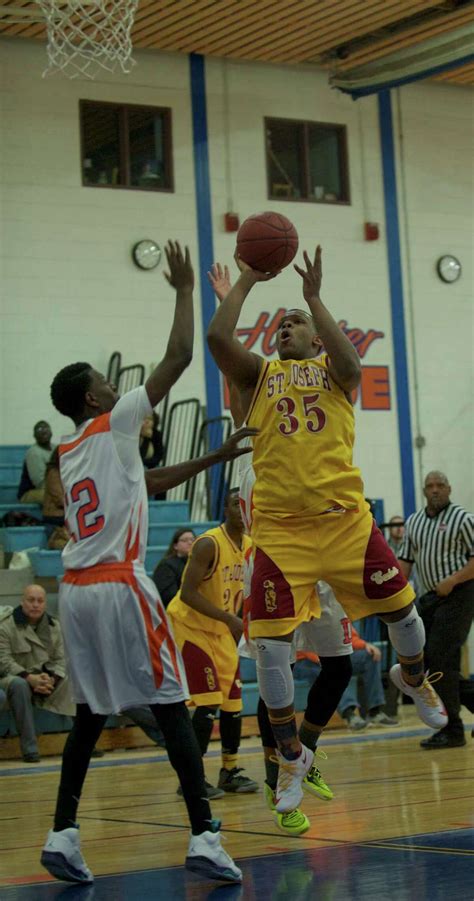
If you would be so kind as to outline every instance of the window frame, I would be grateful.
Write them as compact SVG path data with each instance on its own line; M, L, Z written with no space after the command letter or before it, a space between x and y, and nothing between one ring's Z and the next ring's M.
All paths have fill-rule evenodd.
M271 116L264 118L264 136L265 158L267 177L267 199L278 202L291 203L314 203L332 206L348 206L352 204L351 197L348 152L347 125L340 123L332 123L284 117ZM267 134L269 127L274 123L292 123L296 126L303 127L303 136L301 158L304 166L299 183L304 184L307 197L295 197L273 196L271 189L271 176L268 151L268 138ZM309 196L310 192L309 140L308 136L309 126L315 126L323 129L336 131L338 135L339 153L339 176L342 191L346 200L331 200L317 199L313 196Z
M117 190L142 191L148 193L175 193L174 179L172 129L172 109L168 107L159 107L146 104L132 104L109 101L79 99L81 174L81 183L83 187ZM169 186L163 187L152 187L133 185L125 182L130 180L130 150L128 138L128 111L138 109L142 111L162 114L164 118L164 154L166 179ZM96 184L85 181L84 174L85 142L83 113L86 107L111 107L117 110L119 118L118 139L120 174L123 184Z

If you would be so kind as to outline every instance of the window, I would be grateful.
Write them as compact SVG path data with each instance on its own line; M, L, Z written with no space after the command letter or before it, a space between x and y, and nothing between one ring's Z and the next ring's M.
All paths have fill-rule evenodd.
M322 203L350 203L347 153L346 126L284 119L267 119L265 121L268 186L268 195L270 199L282 199L321 202Z
M173 191L171 150L171 110L141 106L130 106L80 100L80 109L82 148L82 177L83 185L141 190Z

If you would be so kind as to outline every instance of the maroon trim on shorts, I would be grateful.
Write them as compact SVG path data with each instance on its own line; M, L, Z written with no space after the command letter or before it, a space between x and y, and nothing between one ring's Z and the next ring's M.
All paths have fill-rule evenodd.
M240 666L238 661L233 682L228 696L228 700L240 700L242 695L242 689L240 679Z
M221 691L217 671L214 663L210 657L199 647L186 640L182 649L182 655L184 663L190 694L195 695Z
M395 556L377 526L373 523L365 554L363 579L365 593L368 599L388 599L404 589L408 583Z
M283 619L295 617L295 607L293 595L289 584L282 572L271 558L260 548L256 548L251 586L251 620L259 620L276 621Z

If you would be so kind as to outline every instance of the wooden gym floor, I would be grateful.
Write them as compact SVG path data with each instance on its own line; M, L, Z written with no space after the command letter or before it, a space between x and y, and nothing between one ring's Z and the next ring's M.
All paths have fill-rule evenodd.
M415 720L412 708L402 708L402 725L395 730L371 729L355 735L344 730L328 733L321 743L329 757L320 768L336 794L332 802L323 802L306 795L302 805L312 822L310 831L300 838L290 838L277 831L260 792L254 795L228 796L214 802L213 813L222 819L227 851L237 858L245 874L242 888L202 882L182 869L189 836L184 805L176 796L177 781L164 752L149 750L110 753L91 764L80 809L83 854L97 879L92 887L75 887L53 881L39 866L39 851L50 826L59 773L59 758L52 758L38 765L1 762L0 831L0 901L123 901L182 899L189 901L250 899L340 901L374 898L383 901L470 901L474 896L472 723L466 732L466 747L429 753L419 748L420 738L430 733ZM241 763L252 777L263 781L263 764L258 739L247 738L242 744ZM214 743L206 760L206 775L216 783L220 764L219 745Z

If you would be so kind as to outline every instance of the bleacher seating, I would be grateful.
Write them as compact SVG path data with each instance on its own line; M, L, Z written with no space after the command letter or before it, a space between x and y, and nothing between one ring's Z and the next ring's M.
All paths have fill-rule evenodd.
M32 442L28 445L0 445L0 465L14 465L22 467L26 453Z
M42 520L42 510L40 505L36 504L20 504L17 499L16 503L4 503L0 504L0 522L8 512L19 510L24 513L27 513L40 521Z
M46 528L42 525L34 526L13 527L3 528L0 533L0 542L3 546L5 553L13 553L23 550L33 548L46 548L47 544Z
M0 484L10 483L14 483L18 486L20 482L22 469L22 465L0 463Z
M174 532L179 528L188 528L198 534L216 526L218 522L189 522L189 501L149 501L149 536L145 564L147 572L151 575L158 562L165 554ZM45 527L41 525L28 527L0 529L0 541L5 553L10 555L16 551L27 550L35 578L39 580L56 579L60 581L63 571L60 551L48 551ZM39 505L22 505L18 502L17 493L22 463L28 446L0 446L0 519L10 510L20 510L41 520L42 513ZM243 662L243 698L245 715L254 715L257 709L258 691L254 661L248 660ZM35 710L35 718L38 732L47 733L67 731L72 723L69 718L56 716L42 710ZM9 712L0 713L0 737L6 734L15 735L14 723ZM298 683L296 690L297 702L303 710L307 690L306 683ZM57 598L48 585L49 608L52 613L57 613ZM108 725L116 724L115 718L109 718Z
M18 481L14 482L0 484L0 504L5 505L18 505L19 503L17 496L18 492L19 482L19 478Z

